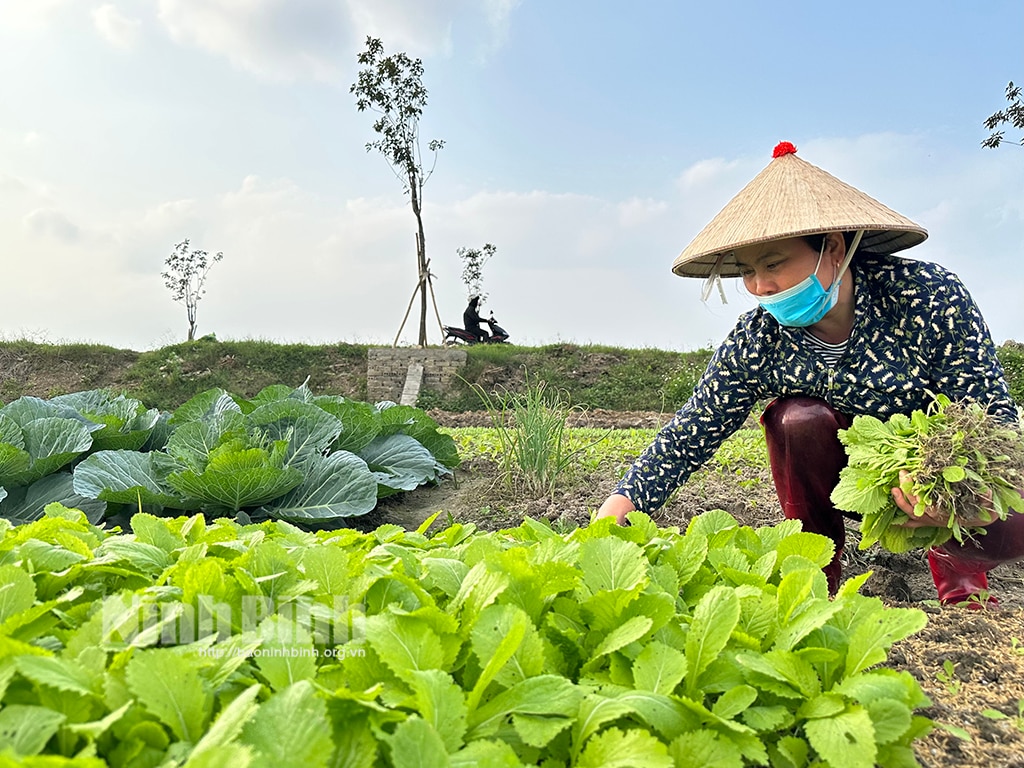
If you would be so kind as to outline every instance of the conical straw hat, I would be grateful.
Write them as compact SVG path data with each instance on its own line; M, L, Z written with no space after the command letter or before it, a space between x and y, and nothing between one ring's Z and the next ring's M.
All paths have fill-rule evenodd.
M926 239L927 233L924 228L828 173L796 156L794 145L783 141L774 149L772 161L723 208L673 262L672 271L679 276L706 277L717 271L723 277L740 276L731 251L751 244L825 232L865 230L857 253L891 253L917 245Z

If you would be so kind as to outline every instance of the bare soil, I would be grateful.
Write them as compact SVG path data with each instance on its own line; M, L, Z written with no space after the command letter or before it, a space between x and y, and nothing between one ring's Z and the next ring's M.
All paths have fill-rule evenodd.
M924 768L1024 768L1024 679L1024 564L1003 565L990 573L990 589L1000 602L999 610L970 610L963 606L940 607L923 552L894 555L876 547L859 552L857 523L849 520L843 576L872 572L861 593L879 597L886 605L922 608L929 619L926 629L893 647L887 665L913 674L933 703L920 713L969 735L968 740L940 727L917 743L917 758ZM527 516L550 521L556 527L586 526L595 510L614 487L624 467L570 477L552 497L535 498L501 480L496 464L483 460L468 462L455 471L453 480L387 499L359 524L368 528L390 521L413 529L434 512L441 511L440 521L472 522L486 531L516 526ZM746 526L772 525L783 518L768 472L752 469L740 476L704 469L678 490L654 518L659 525L685 527L693 517L711 509L724 509ZM597 410L578 415L576 425L606 428L655 428L667 419L658 413L616 413ZM430 412L441 426L490 426L487 414ZM950 676L945 667L947 660L954 666ZM1006 718L991 717L991 711L1001 712Z

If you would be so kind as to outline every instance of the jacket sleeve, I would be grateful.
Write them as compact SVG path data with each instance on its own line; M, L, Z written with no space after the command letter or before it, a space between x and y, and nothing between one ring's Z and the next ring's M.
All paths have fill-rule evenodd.
M1010 396L1004 372L988 327L978 307L964 285L955 275L950 274L942 289L933 293L931 328L938 342L935 351L937 358L933 363L937 372L936 381L940 391L953 399L968 399L984 404L992 415L1002 422L1013 424L1018 422L1017 408Z
M715 353L690 398L666 425L661 428L648 448L634 462L616 488L616 492L628 497L638 510L651 512L661 507L675 489L681 485L711 457L724 440L742 425L752 409L756 399L746 368L741 362L749 343L741 322Z

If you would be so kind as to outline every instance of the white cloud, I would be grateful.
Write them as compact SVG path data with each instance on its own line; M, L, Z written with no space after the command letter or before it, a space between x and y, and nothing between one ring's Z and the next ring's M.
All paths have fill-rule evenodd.
M92 10L92 17L95 28L102 38L115 47L124 50L129 50L135 47L138 41L142 25L140 20L125 17L115 5L108 3Z
M679 176L678 185L684 191L690 191L718 183L725 177L730 177L740 164L738 161L727 162L720 158L709 158L697 162L688 168Z
M477 58L486 58L507 42L512 14L520 4L520 0L392 0L384 4L376 0L347 0L347 6L360 43L367 35L379 38L386 42L387 50L403 50L415 57L452 54L457 44L461 48L475 51ZM460 30L458 43L453 37L453 28Z
M69 244L76 242L81 234L80 228L75 224L64 214L57 210L50 208L37 208L30 212L23 220L24 224L29 231L37 235L44 235L52 237Z
M310 78L331 81L351 66L349 29L342 3L330 0L248 0L245 4L229 0L159 0L159 19L178 44L190 45L227 58L238 68L275 80Z
M618 204L618 221L624 227L629 228L647 225L664 214L668 209L668 204L664 201L649 199L633 198Z
M54 18L70 9L77 0L31 0L31 2L12 1L0 3L0 22L5 28L24 29L38 29L45 28Z
M479 57L492 53L506 41L511 17L520 0L387 0L249 0L244 4L231 0L159 0L158 18L175 42L196 47L229 60L235 67L272 80L286 81L309 78L329 82L350 77L356 67L355 57L368 35L384 40L388 51L404 51L414 58L434 55L451 56L455 45L452 29L459 28L461 46L475 49Z

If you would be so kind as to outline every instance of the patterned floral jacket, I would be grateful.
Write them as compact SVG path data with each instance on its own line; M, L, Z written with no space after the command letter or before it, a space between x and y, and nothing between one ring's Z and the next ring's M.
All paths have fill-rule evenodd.
M969 292L955 275L936 264L890 256L856 255L851 264L855 285L855 323L845 352L836 367L830 367L802 338L802 330L783 327L760 307L745 313L714 355L690 399L660 431L618 484L616 492L628 497L638 509L650 512L660 507L670 494L713 455L720 444L741 426L757 403L783 396L801 395L822 398L838 411L851 416L870 414L882 419L927 407L933 393L986 403L990 412L1002 421L1017 424L1017 414L988 328Z

